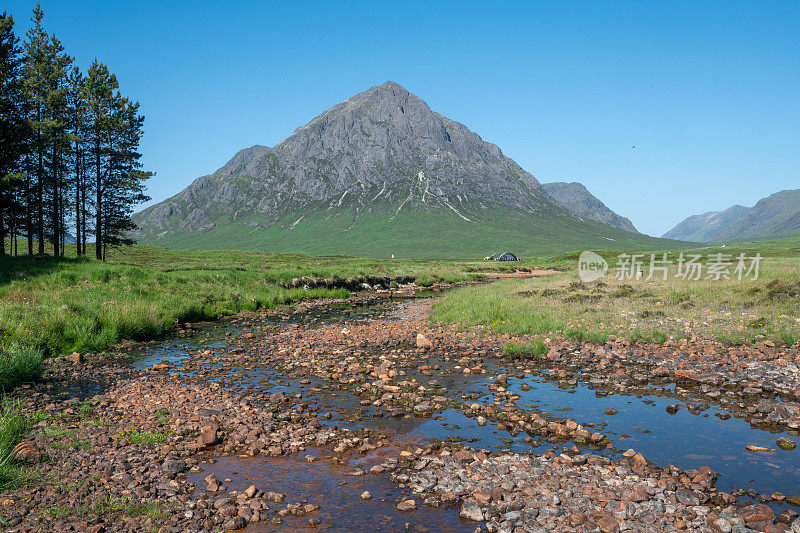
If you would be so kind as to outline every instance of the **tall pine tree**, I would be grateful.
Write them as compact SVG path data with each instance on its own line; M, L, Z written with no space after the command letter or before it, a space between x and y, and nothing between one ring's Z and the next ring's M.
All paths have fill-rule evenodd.
M24 177L18 172L22 154L24 153L26 135L24 119L21 108L20 55L19 40L13 32L14 21L12 16L4 12L0 16L0 255L6 255L5 243L9 228L16 228L17 195L20 184ZM14 241L15 231L11 231L11 240Z

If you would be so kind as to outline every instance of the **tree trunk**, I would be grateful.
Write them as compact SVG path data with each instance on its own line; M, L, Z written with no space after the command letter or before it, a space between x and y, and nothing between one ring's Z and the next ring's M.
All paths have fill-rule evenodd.
M59 257L60 253L60 233L59 222L60 218L59 211L59 192L58 159L56 145L54 141L53 145L52 168L53 181L52 192L52 233L53 257Z
M28 247L28 255L33 256L33 243L32 234L33 230L32 226L31 207L31 197L30 174L30 164L28 159L26 156L26 161L28 162L27 167L28 172L26 173L25 186L26 203L25 207L26 227Z
M82 255L80 242L81 242L81 189L80 166L80 153L77 140L75 146L75 205L76 227L76 255L78 256Z
M102 260L103 258L102 247L103 243L102 234L102 193L100 152L99 139L98 139L95 146L96 150L96 225L95 229L96 241L95 245L96 249L96 258Z
M4 209L1 203L0 206L0 256L5 256L5 244L6 232L4 218Z
M44 151L40 141L38 148L37 186L37 198L38 238L38 254L44 254L44 186L43 182L44 166Z

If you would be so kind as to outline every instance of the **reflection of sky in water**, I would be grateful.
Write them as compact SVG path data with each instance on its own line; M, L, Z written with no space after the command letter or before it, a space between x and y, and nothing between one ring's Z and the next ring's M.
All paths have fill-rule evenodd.
M675 399L648 395L642 399L633 396L613 395L598 398L589 387L579 385L570 393L535 376L524 379L509 378L509 389L522 397L518 404L535 403L544 411L554 411L563 407L572 407L569 416L580 422L608 423L605 429L599 429L612 439L615 446L622 449L633 448L655 463L662 465L673 464L684 469L706 466L721 474L716 486L721 490L730 490L731 485L737 488L754 488L760 492L779 491L789 495L800 491L800 456L797 450L772 453L750 453L744 447L751 444L777 449L776 440L780 435L792 437L787 433L772 434L766 431L751 428L747 422L734 418L724 421L713 415L722 411L712 408L694 416L683 407L673 416L666 412L666 405L678 403ZM534 388L523 392L518 386L524 381ZM603 411L609 407L618 410L617 414L607 416Z

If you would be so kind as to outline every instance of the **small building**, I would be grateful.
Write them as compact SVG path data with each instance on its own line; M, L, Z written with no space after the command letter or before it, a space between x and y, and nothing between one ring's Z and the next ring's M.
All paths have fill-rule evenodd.
M484 260L488 260L501 261L505 262L508 261L519 261L520 259L514 254L510 252L498 252L484 258Z

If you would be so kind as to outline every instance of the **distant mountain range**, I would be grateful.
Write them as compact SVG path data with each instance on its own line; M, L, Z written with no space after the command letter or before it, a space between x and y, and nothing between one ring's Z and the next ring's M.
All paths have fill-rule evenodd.
M707 241L715 242L732 241L756 240L800 235L800 189L780 191L760 200L752 207L735 205L723 211L713 212L690 216L663 235L666 238L698 242Z
M492 144L483 140L466 126L432 111L425 102L393 81L360 93L324 112L274 147L256 145L240 151L217 172L198 178L182 192L133 216L139 228L134 236L142 243L177 248L236 249L280 252L325 253L422 258L471 258L507 250L526 256L550 254L572 250L670 245L666 241L636 233L630 221L613 213L579 184L542 184Z

